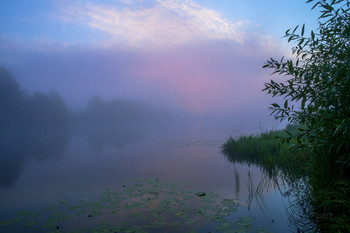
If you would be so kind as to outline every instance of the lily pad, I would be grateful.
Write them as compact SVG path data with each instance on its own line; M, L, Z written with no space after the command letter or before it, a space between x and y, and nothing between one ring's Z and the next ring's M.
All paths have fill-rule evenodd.
M204 197L206 194L206 192L196 192L195 195L200 197Z
M45 211L51 211L57 209L57 207L58 206L55 205L51 206L44 208Z
M13 224L18 223L25 220L25 218L16 218L14 219L2 221L0 222L0 226L4 226Z
M169 226L172 228L177 228L175 227L179 226L179 223L175 222L171 222L170 224L169 222Z
M56 227L65 224L65 231L68 232L136 232L141 233L149 231L163 232L170 228L172 232L186 232L189 230L196 230L195 225L203 226L203 224L218 225L217 232L249 232L252 228L252 222L256 219L253 217L240 217L236 223L229 221L227 217L235 211L239 203L238 200L229 198L221 199L217 193L191 190L185 189L188 185L180 183L171 184L162 182L157 179L137 179L130 181L125 181L123 187L119 187L119 191L112 188L106 188L99 199L92 200L82 199L73 205L69 205L64 201L56 202L56 204L45 208L39 219L39 214L28 211L22 211L15 214L21 218L0 222L0 226L4 226L14 224L21 222L24 226L29 227L38 225L50 232L60 231ZM76 226L82 226L82 229L68 229ZM236 229L231 227L236 225Z
M56 204L58 205L65 205L69 203L66 201L61 201Z
M30 221L23 224L24 227L29 227L36 226L38 223L35 221Z

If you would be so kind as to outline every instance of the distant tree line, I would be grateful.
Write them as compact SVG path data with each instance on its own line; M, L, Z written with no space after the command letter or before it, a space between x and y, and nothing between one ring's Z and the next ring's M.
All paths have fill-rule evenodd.
M53 90L48 93L35 92L31 95L21 89L20 86L10 72L4 68L0 68L0 187L10 187L14 182L21 171L22 167L29 158L34 158L41 160L51 157L59 157L64 151L70 135L71 112L59 94Z
M143 104L141 103L128 100L116 99L108 101L104 101L99 97L95 97L89 100L85 108L84 108L75 115L74 122L75 132L79 135L87 138L91 148L97 151L108 145L116 147L121 147L129 143L140 139L144 137L154 130L156 124L158 124L160 119L161 114L155 112Z
M15 78L11 75L9 71L4 68L0 68L0 126L2 130L11 131L20 127L23 129L22 134L25 130L51 127L60 128L68 126L71 116L71 112L62 98L57 92L51 91L48 93L36 92L31 95L21 89Z
M40 160L51 158L59 158L64 153L70 139L74 135L86 138L91 148L97 152L107 146L120 147L143 137L153 130L155 125L159 123L162 116L160 112L154 111L142 103L119 99L105 101L98 97L93 97L81 111L74 111L68 107L60 94L53 90L47 93L39 92L29 93L21 89L14 76L6 69L0 67L0 187L6 188L12 186L20 173L22 168L27 160L33 158Z

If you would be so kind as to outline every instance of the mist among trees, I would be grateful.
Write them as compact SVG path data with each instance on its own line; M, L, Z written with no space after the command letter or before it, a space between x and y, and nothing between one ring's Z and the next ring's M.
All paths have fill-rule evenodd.
M0 68L0 127L1 131L0 150L0 187L5 188L11 187L20 173L24 164L30 159L43 160L50 158L58 158L63 155L70 140L74 136L86 138L92 150L101 150L107 146L120 147L146 136L150 132L161 122L162 115L159 111L155 111L143 104L133 101L118 99L105 101L98 97L92 97L81 111L74 111L70 109L60 94L53 90L47 93L37 92L30 94L22 90L15 78L6 68Z

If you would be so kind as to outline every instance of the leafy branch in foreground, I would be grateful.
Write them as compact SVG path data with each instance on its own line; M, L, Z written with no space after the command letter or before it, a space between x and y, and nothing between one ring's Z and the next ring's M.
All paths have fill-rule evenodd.
M318 21L320 27L306 35L305 24L286 31L285 36L289 41L295 44L292 50L293 58L287 59L283 57L278 60L271 58L264 64L263 68L270 68L274 70L272 74L277 74L284 77L282 82L272 80L266 84L263 90L274 97L284 97L284 104L273 103L270 108L275 118L282 121L284 120L304 126L296 136L299 148L306 147L312 151L314 156L312 168L311 186L313 191L312 200L315 211L331 217L322 218L322 222L319 222L319 227L326 232L335 230L345 232L350 231L349 219L350 209L345 209L336 204L340 201L349 205L350 201L349 189L345 193L343 186L338 184L346 184L349 188L350 171L350 4L349 0L324 0L318 1L310 0L306 3L314 3L313 8L320 8L320 15ZM341 200L338 199L341 192ZM289 137L285 141L290 141ZM316 216L316 221L320 220Z
M288 77L287 81L279 82L272 80L265 85L264 91L273 96L281 96L285 99L283 106L276 103L271 105L272 113L277 120L287 120L292 123L297 123L307 126L299 136L304 138L308 145L316 152L321 151L338 155L336 160L341 162L349 169L350 161L349 151L350 144L350 23L349 1L339 0L331 1L317 1L313 8L319 5L322 14L319 18L319 27L316 32L311 31L310 36L305 36L305 24L297 34L299 27L287 30L285 36L289 42L295 42L296 46L292 50L295 58L286 60L283 56L279 61L272 58L265 63L264 68L274 69L273 74L283 75Z

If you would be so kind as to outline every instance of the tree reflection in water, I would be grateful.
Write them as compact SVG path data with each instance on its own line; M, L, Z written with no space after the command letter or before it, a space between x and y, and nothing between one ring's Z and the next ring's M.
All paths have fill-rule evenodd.
M285 211L289 219L290 227L296 231L303 232L307 232L315 228L315 222L310 218L312 209L309 197L310 193L310 188L308 185L308 177L306 176L292 174L288 171L275 167L264 167L258 158L256 160L254 156L235 156L232 154L224 153L226 159L234 164L245 164L249 166L253 165L259 167L262 172L262 176L259 178L253 177L250 169L247 173L247 177L246 184L248 192L245 204L249 210L255 200L263 214L268 208L265 201L265 195L271 191L278 190L282 196L287 197L288 203L286 206ZM235 193L235 198L242 199L240 194L241 186L241 181L240 176L236 169L234 169Z

